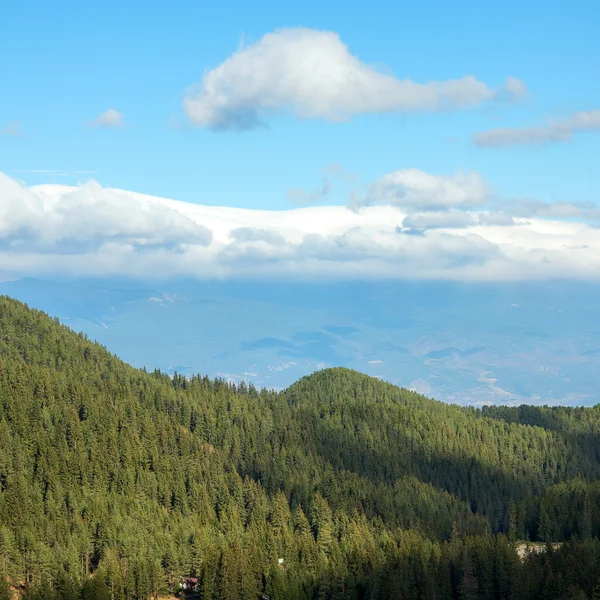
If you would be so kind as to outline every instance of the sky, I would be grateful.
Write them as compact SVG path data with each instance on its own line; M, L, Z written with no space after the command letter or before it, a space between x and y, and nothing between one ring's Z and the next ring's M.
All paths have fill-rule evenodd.
M339 264L360 263L352 273L404 276L426 273L428 277L528 277L541 272L548 276L596 277L599 271L600 107L600 40L597 35L600 7L596 1L538 2L303 3L94 2L8 3L0 27L0 275L37 273L51 268L80 273L89 257L112 273L131 261L129 253L144 249L138 271L150 268L162 255L165 266L177 254L190 272L210 254L211 274L234 274L260 263L256 271L275 274L274 256L281 270L315 271L306 264L329 260L322 272L345 271ZM281 221L258 213L198 214L193 207L146 201L117 189L207 206L286 212ZM356 223L346 212L368 215ZM294 227L296 219L311 225ZM410 254L420 260L400 260Z

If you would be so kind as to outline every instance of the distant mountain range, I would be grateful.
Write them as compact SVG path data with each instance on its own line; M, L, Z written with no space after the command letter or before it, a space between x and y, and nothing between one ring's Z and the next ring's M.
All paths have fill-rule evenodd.
M233 281L173 281L166 283L144 283L114 280L44 281L30 278L0 284L0 292L39 308L98 341L135 366L185 374L205 373L233 381L248 380L259 386L283 389L301 376L325 367L342 366L356 369L438 399L465 404L594 404L600 401L600 285L568 282L500 284L421 283L417 282L302 284Z

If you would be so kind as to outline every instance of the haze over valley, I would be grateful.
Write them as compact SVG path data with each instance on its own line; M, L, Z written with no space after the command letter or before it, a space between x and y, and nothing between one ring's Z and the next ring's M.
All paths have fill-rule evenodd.
M508 285L442 282L363 282L331 283L178 281L155 284L106 280L82 282L25 279L0 285L0 293L15 297L60 318L63 323L88 334L134 366L187 375L206 374L237 383L244 380L257 386L283 389L300 377L325 367L346 366L444 401L476 405L492 403L592 405L600 401L598 381L600 370L600 328L599 285L578 282L518 283Z

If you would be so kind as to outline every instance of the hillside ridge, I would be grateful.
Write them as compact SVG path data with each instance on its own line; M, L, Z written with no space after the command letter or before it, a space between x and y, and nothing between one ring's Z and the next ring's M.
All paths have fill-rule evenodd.
M38 311L6 297L0 297L0 571L31 598L68 597L69 586L106 586L117 600L148 599L160 593L176 592L180 576L196 578L204 598L259 598L264 592L274 598L346 598L335 590L355 590L359 598L398 598L415 586L433 585L466 568L463 561L503 561L514 565L514 577L520 577L520 560L510 540L569 541L558 550L568 560L571 552L595 552L600 526L599 410L589 408L574 414L550 408L527 414L528 425L511 421L526 417L511 409L495 414L444 404L349 369L323 369L280 392L201 377L171 376L132 368L102 347ZM418 555L429 567L408 569ZM537 418L554 426L547 429L534 422ZM456 595L462 575L450 585ZM543 586L541 578L526 585Z

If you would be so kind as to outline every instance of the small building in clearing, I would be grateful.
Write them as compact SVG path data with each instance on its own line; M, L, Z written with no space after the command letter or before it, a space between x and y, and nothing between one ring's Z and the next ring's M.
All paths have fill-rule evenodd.
M180 577L180 582L179 586L182 591L191 592L198 592L198 579L193 577L184 577Z

